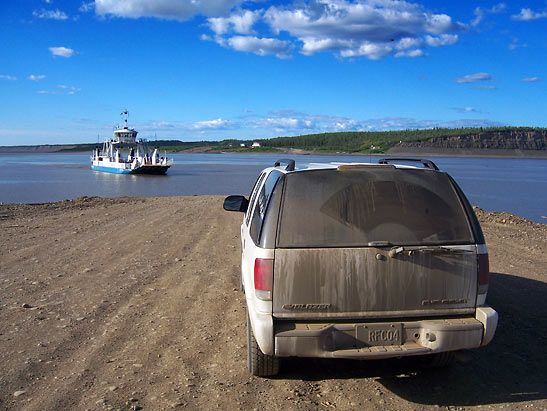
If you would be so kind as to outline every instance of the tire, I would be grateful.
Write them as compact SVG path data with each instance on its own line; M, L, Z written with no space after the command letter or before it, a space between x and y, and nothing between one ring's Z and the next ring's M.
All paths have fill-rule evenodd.
M247 315L247 367L251 374L260 377L273 376L278 374L279 370L279 357L264 354L261 350L257 343L252 330L248 313Z
M448 352L444 352L423 356L421 359L421 366L428 368L440 368L448 366L455 361L455 351L449 351Z

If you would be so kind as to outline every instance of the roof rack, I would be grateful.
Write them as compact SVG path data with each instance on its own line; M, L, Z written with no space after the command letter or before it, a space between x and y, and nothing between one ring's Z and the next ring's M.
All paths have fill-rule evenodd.
M285 169L287 171L293 171L295 168L295 161L291 159L279 159L281 160L277 160L274 164L274 167L277 167L281 165L281 163L286 163L287 165Z
M378 161L379 164L389 164L390 162L394 162L398 161L403 162L417 162L421 163L424 167L429 169L439 171L438 167L435 163L430 160L425 159L409 158L383 158Z

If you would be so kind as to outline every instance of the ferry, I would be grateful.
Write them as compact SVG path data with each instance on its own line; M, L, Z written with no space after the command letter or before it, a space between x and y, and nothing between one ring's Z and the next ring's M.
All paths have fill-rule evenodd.
M133 128L128 128L128 111L124 110L120 115L125 115L124 123L124 127L116 126L113 132L113 138L109 138L105 139L102 149L98 147L94 149L91 159L91 167L93 170L120 174L150 174L161 175L166 174L167 170L173 165L173 159L168 159L166 155L160 156L157 146L151 154L148 145L147 140L141 138L137 139L138 132ZM129 147L129 153L125 158L120 150L122 146Z

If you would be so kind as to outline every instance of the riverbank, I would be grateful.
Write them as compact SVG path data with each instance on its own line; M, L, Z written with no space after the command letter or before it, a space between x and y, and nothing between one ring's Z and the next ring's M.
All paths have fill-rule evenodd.
M547 296L547 226L504 213L477 212L487 239L492 274L488 301L500 314L500 323L493 343L482 349L460 353L457 361L449 370L424 370L408 359L365 362L295 359L283 363L280 377L273 379L252 378L245 369L246 343L244 296L238 291L240 254L239 231L242 214L223 212L221 196L192 196L151 198L87 198L44 204L9 204L0 206L1 287L0 292L0 347L3 371L0 375L0 409L125 409L136 406L152 410L177 408L200 409L394 409L405 410L489 406L517 409L545 409L547 405L547 383L544 377L547 359L544 355L546 320L544 309Z
M276 151L253 151L253 149L249 149L245 151L235 150L232 151L209 149L202 147L198 148L181 151L179 153L229 154L266 153L276 153L290 155L343 156L358 156L365 157L369 156L375 159L385 157L400 157L423 158L432 157L485 158L512 158L535 159L547 159L547 151L543 150L521 150L459 149L441 148L437 149L431 148L425 148L415 149L407 147L399 148L396 147L389 150L385 153L367 153L327 152L299 149L277 148Z
M543 150L529 150L507 149L466 149L444 148L437 148L429 147L423 148L401 147L395 147L387 151L386 155L402 157L470 157L495 158L519 158L542 159L547 159L547 151Z
M547 159L547 150L492 149L461 149L457 148L413 147L404 146L391 148L384 153L351 153L339 151L319 151L279 147L273 148L263 148L229 149L203 145L182 150L178 149L173 150L163 146L160 151L165 151L170 154L178 153L221 154L254 154L258 153L296 155L324 155L361 156L384 157L388 156L407 157L458 157L491 158L516 158ZM41 146L0 146L0 154L37 154L79 152L91 152L92 147L79 148L78 145L43 145Z

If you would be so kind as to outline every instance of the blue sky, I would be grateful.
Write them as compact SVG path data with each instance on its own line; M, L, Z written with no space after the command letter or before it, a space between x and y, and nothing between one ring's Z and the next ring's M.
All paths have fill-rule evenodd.
M506 2L462 1L320 0L316 1L164 0L98 0L87 2L52 0L3 0L0 19L0 145L94 142L110 135L124 108L130 111L130 122L144 137L188 140L253 139L334 131L411 129L415 128L507 125L547 127L547 0Z

